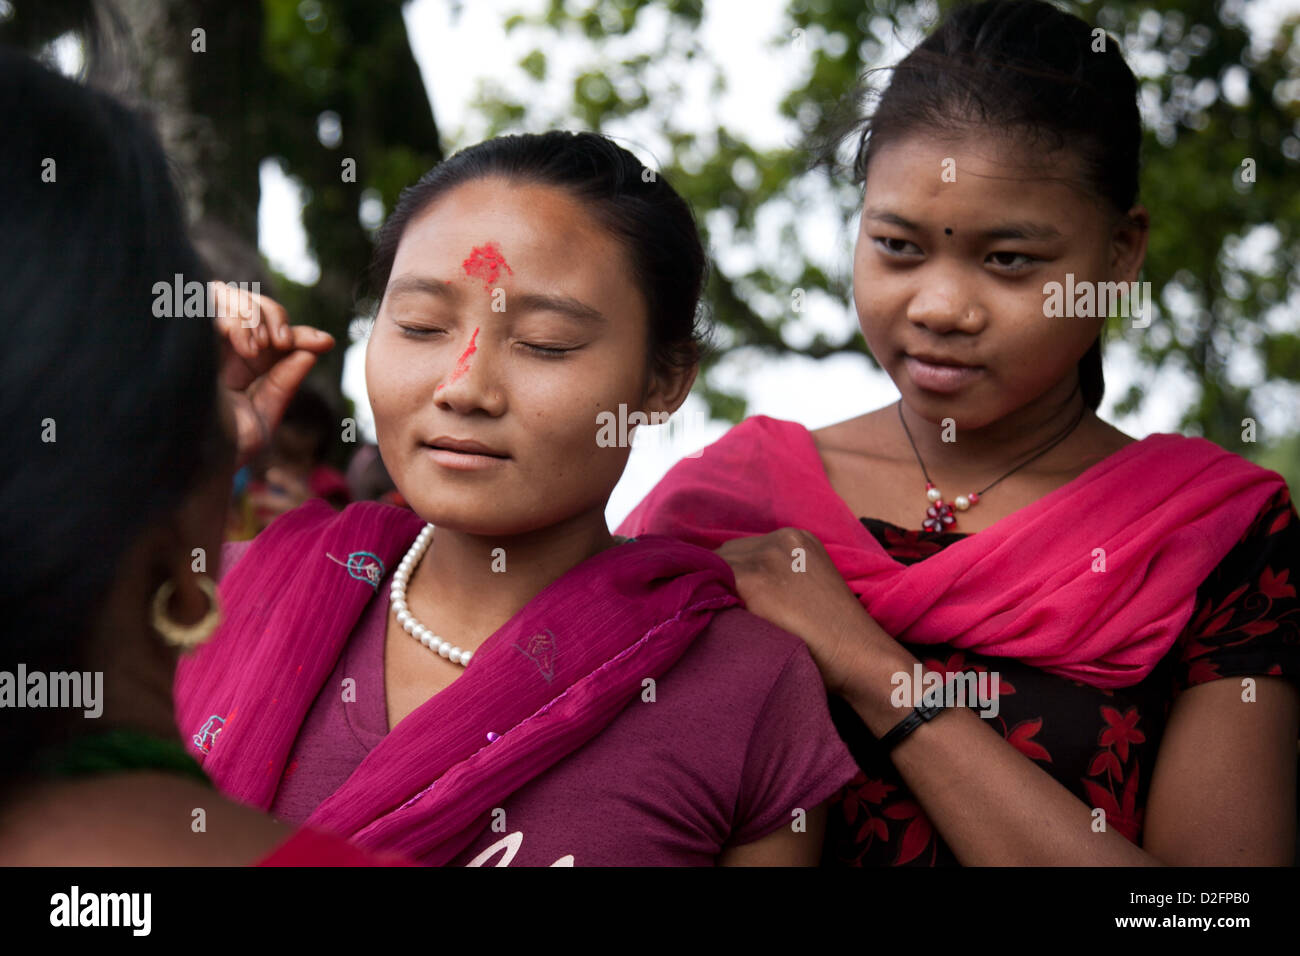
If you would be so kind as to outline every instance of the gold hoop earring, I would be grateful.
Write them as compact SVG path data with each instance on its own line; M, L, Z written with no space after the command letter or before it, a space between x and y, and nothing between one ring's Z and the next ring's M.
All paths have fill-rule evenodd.
M199 646L209 639L221 623L221 614L216 585L212 578L205 573L197 576L197 583L209 600L209 609L202 619L191 625L182 625L175 622L167 613L167 603L175 590L174 582L169 578L159 587L154 597L152 609L152 624L167 643L185 650L191 650Z

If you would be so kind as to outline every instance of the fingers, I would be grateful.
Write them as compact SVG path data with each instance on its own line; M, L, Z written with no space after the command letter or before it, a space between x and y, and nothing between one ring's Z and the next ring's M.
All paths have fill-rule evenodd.
M288 403L316 361L316 355L311 351L300 348L292 352L269 369L257 387L250 389L252 402L255 410L271 433L277 428ZM332 338L321 332L329 339L332 347Z
M271 346L286 350L291 347L292 337L289 328L289 315L281 304L266 296L249 293L249 298L253 299L252 306L260 313L258 327L260 333L259 342L263 347Z
M290 333L290 347L297 349L304 349L317 354L321 354L332 349L335 343L334 337L327 332L308 326L295 326L291 328L286 326L286 332Z
M255 293L247 289L213 281L209 287L216 310L214 321L220 331L242 357L253 358L263 349L273 348L286 351L294 347L288 314L282 305L270 297Z
M233 348L238 355L245 359L256 357L258 347L255 327L248 324L247 310L251 310L251 301L245 302L237 289L218 282L210 282L208 286L210 296L215 307L213 322L219 333Z
M223 386L235 394L236 421L239 425L239 465L247 463L269 440L270 433L277 427L289 402L316 361L316 356L334 347L334 337L325 332L305 326L283 328L290 338L287 348L259 348L255 340L250 342L243 334L249 331L238 327L234 314L226 320L231 342L240 359L223 361L221 380Z

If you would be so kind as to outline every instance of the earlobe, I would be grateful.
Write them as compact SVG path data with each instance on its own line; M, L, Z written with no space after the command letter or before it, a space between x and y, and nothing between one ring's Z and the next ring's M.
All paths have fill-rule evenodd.
M682 368L661 369L652 373L651 386L644 403L647 411L651 413L660 413L666 418L677 411L689 394L698 373L698 363Z
M1138 205L1129 210L1115 229L1112 242L1115 253L1113 264L1116 274L1124 277L1129 281L1135 281L1145 259L1149 230L1149 215L1145 207Z

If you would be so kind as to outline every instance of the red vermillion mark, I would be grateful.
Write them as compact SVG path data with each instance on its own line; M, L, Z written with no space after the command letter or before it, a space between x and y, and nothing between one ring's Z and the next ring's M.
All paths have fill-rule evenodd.
M439 390L447 384L455 382L469 370L469 358L476 350L476 346L475 341L479 328L476 327L473 331L470 341L466 349L459 358L448 383L440 384L435 390Z
M485 290L490 289L497 280L503 267L508 273L513 274L496 242L488 242L485 246L474 246L469 257L462 262L463 269L467 276L483 279Z

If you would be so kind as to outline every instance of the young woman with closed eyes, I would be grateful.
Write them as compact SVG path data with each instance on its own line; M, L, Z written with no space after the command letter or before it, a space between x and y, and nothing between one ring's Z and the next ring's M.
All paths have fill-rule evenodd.
M820 859L825 800L856 771L834 731L816 667L800 640L740 609L727 563L703 549L658 536L617 540L605 525L604 508L630 451L600 441L602 413L673 412L686 396L697 366L696 309L706 262L689 209L666 182L600 135L557 132L490 140L453 156L404 193L377 242L371 278L381 298L366 354L367 385L383 462L411 511L362 502L337 515L311 502L281 517L248 546L230 546L222 593L231 618L176 682L182 730L191 733L218 716L222 729L201 760L224 791L286 819L327 828L366 847L401 852L430 865L635 865L814 864Z

